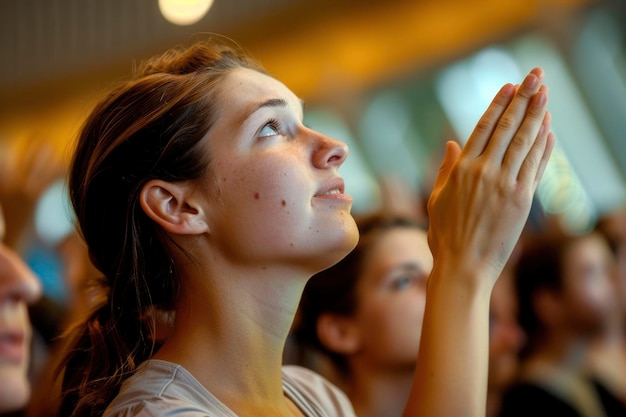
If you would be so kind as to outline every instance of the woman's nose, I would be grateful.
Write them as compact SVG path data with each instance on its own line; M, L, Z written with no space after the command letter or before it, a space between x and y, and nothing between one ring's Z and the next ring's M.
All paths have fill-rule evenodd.
M0 300L10 299L21 300L29 304L35 303L41 295L41 283L34 273L19 256L19 255L0 242Z
M349 151L348 147L345 143L327 136L315 131L310 131L314 138L315 149L314 147L313 164L319 168L326 168L334 166L339 167L346 159Z

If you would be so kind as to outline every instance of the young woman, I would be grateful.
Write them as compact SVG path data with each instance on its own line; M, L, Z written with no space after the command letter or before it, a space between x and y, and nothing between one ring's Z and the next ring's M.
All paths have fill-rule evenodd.
M77 329L64 372L64 394L61 413L65 416L99 415L112 416L234 416L268 415L277 416L353 415L347 397L323 379L301 368L282 368L282 353L305 283L314 274L336 263L355 247L359 235L350 211L352 200L338 171L348 153L346 145L303 126L302 100L236 48L210 39L185 49L173 50L144 64L135 78L117 87L94 109L81 131L71 167L69 189L76 216L94 264L104 274L107 297L100 307ZM511 251L529 213L532 197L553 145L542 70L534 69L519 87L505 84L485 113L464 149L450 141L429 205L429 240L434 256L415 382L406 410L407 416L484 415L487 359L489 293ZM174 310L169 335L158 350L154 347L155 310Z
M16 253L4 244L5 226L3 214L0 206L0 381L0 414L16 411L25 406L30 396L31 388L28 374L30 354L30 345L32 330L28 312L28 305L33 303L41 296L41 285L38 279L31 270Z
M317 370L339 386L348 395L358 417L401 416L411 388L418 352L426 298L426 284L433 265L433 258L428 246L426 229L409 218L392 215L378 214L357 220L360 237L357 247L338 263L312 277L308 282L304 290L294 332L295 345L304 350L303 358L317 359L318 353L323 354L319 365L325 365L324 359L329 359L333 366L328 372L323 366ZM316 359L310 365L306 359L302 364L316 368Z

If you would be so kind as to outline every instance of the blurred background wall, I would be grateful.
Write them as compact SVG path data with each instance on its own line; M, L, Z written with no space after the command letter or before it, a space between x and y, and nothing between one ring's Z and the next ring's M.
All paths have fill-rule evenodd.
M208 12L194 24L178 25L166 20L156 0L0 0L0 195L19 214L21 204L33 206L32 214L25 210L6 228L16 230L33 219L28 235L20 237L24 253L48 283L47 292L63 297L63 287L54 288L54 258L46 258L47 249L65 236L72 224L61 183L76 132L87 112L114 81L128 77L136 63L173 45L190 42L196 33L215 32L229 36L246 47L276 76L306 101L306 124L348 142L352 154L342 169L349 193L355 196L355 212L370 210L382 204L381 182L423 199L427 196L446 140L464 141L495 92L504 82L518 82L533 66L543 66L551 92L551 108L558 145L539 190L536 212L555 214L571 230L588 229L599 215L626 203L626 0L215 0ZM182 0L188 8L195 0Z

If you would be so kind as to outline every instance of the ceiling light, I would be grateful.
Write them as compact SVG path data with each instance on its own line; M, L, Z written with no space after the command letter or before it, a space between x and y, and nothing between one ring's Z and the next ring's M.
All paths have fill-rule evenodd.
M213 0L159 0L158 3L161 13L169 22L182 26L194 24L204 17L213 3Z

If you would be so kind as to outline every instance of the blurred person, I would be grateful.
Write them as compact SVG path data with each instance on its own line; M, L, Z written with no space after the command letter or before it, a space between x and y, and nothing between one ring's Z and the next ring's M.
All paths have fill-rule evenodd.
M613 288L618 297L618 302L615 309L607 316L604 331L596 339L592 345L589 357L589 364L591 372L604 382L609 389L626 404L626 207L621 207L605 213L596 222L595 230L605 236L608 242L616 261L612 277Z
M626 205L604 213L596 223L595 229L606 237L609 243L611 249L617 260L614 278L617 291L622 308L622 318L623 330L626 334Z
M18 412L20 416L43 416L54 411L53 402L57 401L60 390L54 390L53 369L58 366L60 350L59 338L71 321L86 314L94 304L92 300L93 295L88 283L95 275L85 244L75 230L69 209L64 176L66 169L59 147L42 135L32 135L2 144L0 155L0 198L6 219L6 244L17 253L37 276L42 286L41 295L36 302L29 304L29 316L32 329L28 376L32 390L29 403Z
M34 303L41 295L41 286L38 279L17 253L3 243L5 232L5 224L3 214L0 205L0 414L12 412L19 410L27 404L31 391L31 386L28 374L29 370L31 341L32 331L28 313L28 306Z
M360 237L357 247L337 264L313 276L305 286L294 331L296 343L303 348L312 350L312 354L320 353L333 364L334 368L320 370L347 393L359 417L383 417L401 416L409 395L416 365L426 298L426 284L433 265L433 258L428 246L426 229L407 217L392 215L373 214L357 220Z
M49 187L57 181L61 181L66 169L59 150L48 137L36 133L1 143L0 162L0 204L3 208L6 225L5 244L19 255L29 266L37 276L42 286L42 294L38 301L30 306L30 320L33 327L33 348L31 354L31 381L36 381L53 342L61 333L62 322L66 314L66 304L58 295L64 292L65 284L61 269L62 263L56 244L50 244L43 237L37 226L35 219L40 202ZM47 227L55 227L60 223L55 220L43 222ZM46 212L52 211L48 207Z
M515 271L515 286L518 299L519 321L526 334L526 342L522 348L519 380L507 392L503 398L501 417L533 416L587 417L598 416L608 417L626 415L626 407L610 393L603 384L587 372L586 359L592 342L602 330L606 316L615 306L615 294L611 285L610 273L613 260L606 240L597 233L578 235L568 235L554 232L530 239L524 243Z

